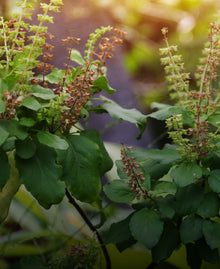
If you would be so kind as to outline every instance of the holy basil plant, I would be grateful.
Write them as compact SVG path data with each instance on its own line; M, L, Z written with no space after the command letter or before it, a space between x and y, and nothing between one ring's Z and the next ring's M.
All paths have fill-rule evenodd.
M122 44L125 33L111 27L102 27L91 34L86 45L84 58L74 47L79 42L79 38L70 36L63 40L64 46L68 44L69 54L65 70L54 68L49 62L52 57L52 46L48 43L53 36L47 32L46 23L53 23L53 17L48 15L49 12L59 12L59 7L63 4L61 0L52 0L47 4L41 2L42 14L38 14L39 25L32 25L30 20L34 4L24 0L17 3L20 10L19 14L7 22L1 17L0 26L0 165L0 222L5 221L12 198L22 184L34 196L41 206L47 209L52 205L61 202L67 190L76 198L81 201L98 205L102 176L112 168L113 163L106 150L98 131L91 129L84 130L80 127L79 120L83 118L88 119L90 110L100 113L109 113L113 118L124 119L135 123L142 133L146 125L146 118L139 112L135 110L130 111L122 108L111 100L97 95L102 89L110 95L116 91L109 86L106 76L106 60L111 58L116 44ZM93 98L94 94L101 104L97 107L93 106ZM106 36L107 31L111 33Z
M197 269L201 267L203 261L215 264L219 264L220 232L220 133L219 91L216 87L217 73L220 52L219 45L219 29L215 22L210 24L209 42L206 46L199 70L195 75L198 79L198 90L190 90L189 74L184 72L184 68L181 56L177 54L177 47L169 45L167 37L168 31L165 27L162 31L167 46L161 50L162 57L161 62L165 66L166 78L169 83L169 90L177 105L153 104L152 107L158 110L147 116L160 120L165 120L169 137L173 140L173 144L166 144L162 150L154 149L146 150L123 146L121 150L121 160L116 162L119 179L113 180L104 186L104 191L108 198L117 203L128 203L133 210L127 217L119 222L112 224L105 239L105 243L114 243L121 252L137 242L139 242L152 252L152 263L148 268L157 268L157 265L169 258L174 251L184 245L186 250L188 266Z

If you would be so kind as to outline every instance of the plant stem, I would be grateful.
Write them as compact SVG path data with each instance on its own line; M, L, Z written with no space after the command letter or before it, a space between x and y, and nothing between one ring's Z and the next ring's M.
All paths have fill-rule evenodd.
M88 226L91 230L91 231L95 233L102 249L106 262L106 269L111 269L111 262L109 254L101 236L97 230L88 218L82 208L78 205L73 197L70 193L66 187L66 195L68 199L69 203L73 205L79 213Z

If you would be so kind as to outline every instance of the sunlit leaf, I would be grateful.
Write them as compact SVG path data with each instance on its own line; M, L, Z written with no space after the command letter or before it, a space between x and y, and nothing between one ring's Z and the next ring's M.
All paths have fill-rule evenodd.
M68 144L65 140L61 138L56 135L50 133L46 131L40 131L37 133L37 137L39 141L39 142L49 147L56 148L54 149L66 150L68 148Z
M79 64L79 65L83 65L85 62L85 61L81 55L81 54L78 50L74 49L71 50L70 58L71 60Z
M31 94L36 97L46 100L49 100L55 98L56 96L52 90L48 88L41 87L40 85L34 85L31 90L30 94Z
M38 111L41 107L41 104L33 97L27 97L23 98L23 103L22 101L21 106L23 106L29 109L34 111Z

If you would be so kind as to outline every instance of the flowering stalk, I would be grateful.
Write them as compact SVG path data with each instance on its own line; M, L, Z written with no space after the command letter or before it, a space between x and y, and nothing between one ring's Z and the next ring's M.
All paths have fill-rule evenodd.
M145 179L145 178L143 175L144 173L140 171L140 165L138 165L135 157L130 157L128 156L126 151L132 152L132 147L127 147L123 146L123 147L121 150L121 158L124 165L123 170L126 174L128 178L128 184L135 196L137 200L141 200L140 199L142 195L143 199L151 198L148 193L148 190L144 189L142 185L144 183Z

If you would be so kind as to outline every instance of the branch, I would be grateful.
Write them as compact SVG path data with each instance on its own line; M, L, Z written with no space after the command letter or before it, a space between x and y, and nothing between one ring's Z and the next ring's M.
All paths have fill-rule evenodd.
M68 199L69 203L73 205L79 213L88 226L91 230L91 231L95 233L102 249L106 262L106 269L111 269L111 262L109 254L101 236L98 231L91 222L88 218L85 213L82 209L76 202L72 195L70 193L66 187L66 195Z

